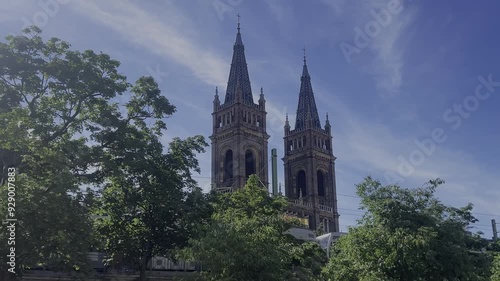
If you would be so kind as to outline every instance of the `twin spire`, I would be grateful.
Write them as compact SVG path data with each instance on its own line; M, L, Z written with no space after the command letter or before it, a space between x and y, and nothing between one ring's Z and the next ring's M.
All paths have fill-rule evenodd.
M231 66L228 81L225 99L225 103L231 102L236 100L236 95L238 91L241 91L243 98L243 102L253 103L253 99L250 81L247 66L244 50L244 46L242 40L240 31L239 14L238 15L238 22L237 33L235 43L233 49L233 54Z
M321 128L319 117L315 101L311 82L311 78L309 74L306 61L306 57L305 48L304 49L304 60L303 70L301 78L301 83L299 95L299 99L296 118L295 129L301 130L307 127Z
M240 17L238 13L238 18L237 33L235 43L233 47L233 54L224 104L235 101L238 94L242 95L244 103L254 103L244 50L244 47L240 31ZM296 119L295 128L300 130L308 127L317 128L321 128L320 122L312 88L310 74L309 76L306 60L306 53L304 47L303 69L300 88Z

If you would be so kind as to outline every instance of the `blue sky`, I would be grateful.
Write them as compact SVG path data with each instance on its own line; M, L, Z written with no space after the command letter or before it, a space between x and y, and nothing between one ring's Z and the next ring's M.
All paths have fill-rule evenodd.
M58 37L71 43L76 50L91 49L107 53L121 62L120 71L132 81L143 75L152 75L157 79L164 95L178 108L178 112L167 120L168 130L164 143L174 136L210 135L212 102L216 85L224 94L236 32L236 14L241 13L241 29L255 100L263 86L268 108L268 132L271 136L269 148L278 148L279 157L283 156L283 127L286 112L293 123L298 97L302 64L303 48L307 48L307 61L322 125L328 111L333 130L341 229L354 224L360 213L354 187L368 174L384 183L397 182L406 187L418 187L431 178L441 177L447 181L438 191L438 196L446 203L460 207L472 201L479 221L477 228L491 237L490 219L495 218L500 222L500 83L500 42L498 35L500 3L494 0L468 1L327 0L311 1L260 1L238 0L147 1L3 0L0 9L0 35L16 34L27 22L40 24L45 38ZM196 176L201 186L208 191L210 184L210 148L199 157L203 174ZM283 182L283 170L280 162L280 182ZM347 56L345 46L355 52Z

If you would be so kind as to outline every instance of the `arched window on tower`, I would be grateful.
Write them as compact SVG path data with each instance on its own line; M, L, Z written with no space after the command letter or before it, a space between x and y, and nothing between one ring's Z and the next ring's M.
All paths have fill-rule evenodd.
M318 192L318 196L325 196L325 183L324 176L322 172L323 171L318 170L317 173Z
M251 175L254 174L256 174L256 162L254 154L250 149L247 149L245 153L245 174L247 178Z
M298 199L301 195L303 197L307 195L306 182L306 176L305 171L301 170L300 170L297 175L297 197Z
M232 150L228 150L225 155L224 160L224 175L223 179L224 183L224 186L232 186L233 176L233 154Z

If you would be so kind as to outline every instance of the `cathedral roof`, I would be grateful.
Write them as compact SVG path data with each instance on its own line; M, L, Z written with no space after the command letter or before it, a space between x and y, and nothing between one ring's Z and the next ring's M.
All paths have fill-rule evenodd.
M299 94L299 98L297 110L295 129L301 130L306 127L321 128L320 122L316 105L313 91L311 82L311 78L308 72L305 55L304 60L303 70L301 78L301 85Z
M239 86L243 94L243 102L253 103L253 99L250 82L244 51L244 47L241 36L239 24L238 22L238 30L235 43L233 49L233 54L231 66L229 76L225 99L225 103L230 102L236 100L236 96Z

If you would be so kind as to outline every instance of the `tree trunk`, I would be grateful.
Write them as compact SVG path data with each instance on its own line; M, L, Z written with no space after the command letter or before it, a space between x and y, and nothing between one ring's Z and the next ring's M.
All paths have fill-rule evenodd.
M147 267L152 255L152 244L150 243L148 243L144 252L143 258L141 259L141 263L139 280L142 281L146 281L147 279L146 273Z
M139 280L142 281L146 281L146 266L143 264L145 263L141 264L140 273L140 275Z

